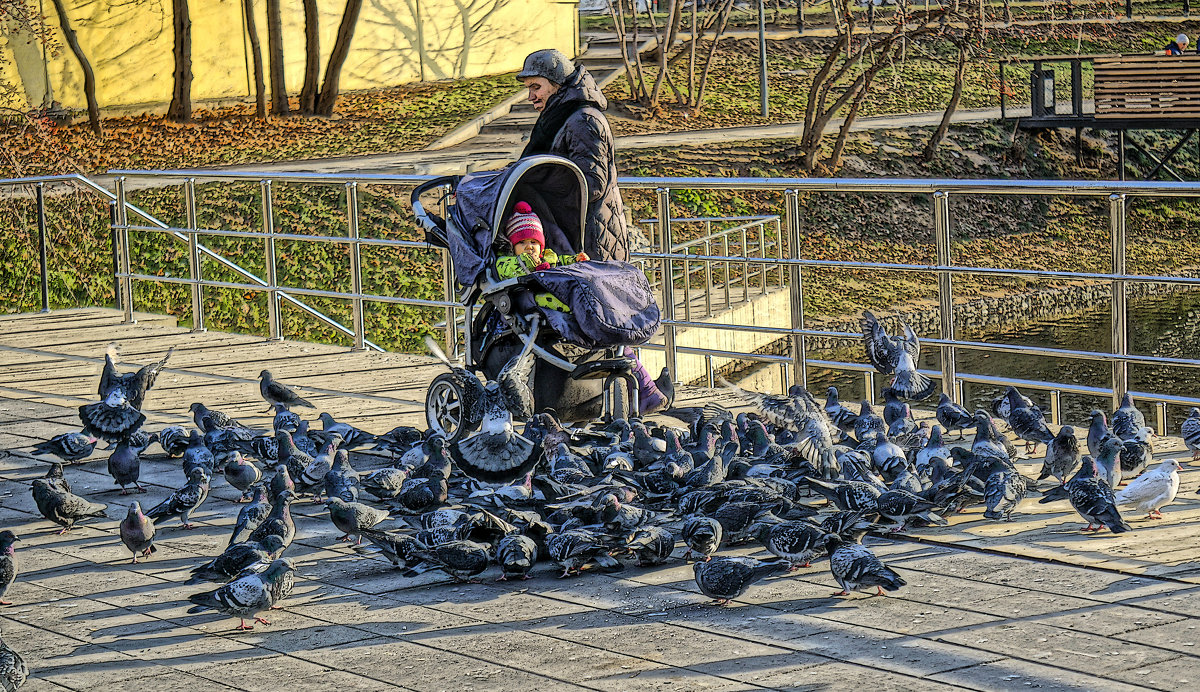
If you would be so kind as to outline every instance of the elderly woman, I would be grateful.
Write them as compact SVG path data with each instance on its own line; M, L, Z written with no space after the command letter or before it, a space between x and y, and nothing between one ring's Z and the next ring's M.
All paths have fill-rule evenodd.
M621 197L616 183L617 173L612 131L603 113L608 102L584 66L577 66L563 53L554 49L543 49L530 54L517 78L529 89L529 100L540 114L522 155L551 154L562 156L577 164L584 174L588 187L588 205L583 249L592 259L629 261L629 240Z

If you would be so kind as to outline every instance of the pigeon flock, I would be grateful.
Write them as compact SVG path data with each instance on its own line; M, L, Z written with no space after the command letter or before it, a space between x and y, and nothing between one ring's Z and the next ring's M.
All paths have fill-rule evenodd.
M554 562L564 579L588 570L610 571L669 564L682 541L699 590L718 604L728 603L760 580L806 568L825 558L839 597L858 590L880 594L905 587L905 580L860 541L868 531L902 531L946 524L946 515L979 505L988 520L1008 521L1043 481L1042 503L1066 500L1087 523L1086 531L1129 531L1119 506L1156 519L1178 493L1180 463L1172 458L1152 465L1151 431L1128 396L1111 417L1093 410L1083 452L1071 425L1052 432L1041 410L1012 386L985 409L970 412L942 394L933 420L915 421L909 401L929 397L935 388L916 368L920 341L906 324L901 337L891 337L871 313L864 313L863 342L869 360L881 373L893 375L880 413L866 400L849 409L831 386L823 404L800 385L779 396L726 387L755 407L755 413L734 413L717 404L666 409L670 423L619 419L566 428L550 412L533 413L529 349L515 356L492 382L453 365L431 344L461 386L464 434L451 439L404 425L376 435L337 421L327 412L310 421L292 410L313 405L262 369L259 393L274 417L271 431L254 429L198 401L189 408L195 427L143 431L145 397L171 356L132 372L119 372L114 348L107 354L96 401L78 408L83 431L56 436L33 451L59 458L30 488L40 513L64 534L78 524L120 518L118 536L136 561L153 559L162 526L194 528L193 515L221 479L239 492L242 500L226 549L191 570L191 614L210 610L239 620L238 629L250 629L290 594L295 580L294 562L284 555L297 535L290 508L294 502L321 502L328 511L330 532L359 555L389 560L401 580L436 569L457 580L473 580L495 564L497 581L530 579L537 562ZM165 498L131 502L121 512L74 493L63 469L88 458L101 441L109 443L108 471L123 494L148 492L139 482L141 456L154 444L179 463L178 488ZM18 574L13 531L0 531L0 604ZM0 640L0 688L17 689L28 674L22 658ZM1193 409L1181 431L1187 447L1200 457L1200 409ZM1045 447L1043 470L1037 479L1025 477L1013 463ZM721 554L725 547L758 542L773 559ZM999 418L1026 447L1019 453L994 420ZM378 468L360 473L353 462Z

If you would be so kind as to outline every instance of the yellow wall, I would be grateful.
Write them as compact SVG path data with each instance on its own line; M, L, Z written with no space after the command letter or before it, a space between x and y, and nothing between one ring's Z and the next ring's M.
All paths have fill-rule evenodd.
M577 4L553 0L365 0L340 84L343 90L368 89L421 81L502 73L519 69L526 54L536 49L552 47L573 55L577 48ZM105 0L67 0L69 16L96 74L98 100L102 108L135 106L160 107L170 100L173 68L170 3L112 3ZM251 67L244 35L241 0L193 0L190 4L193 35L193 99L242 98L252 94ZM82 73L57 31L57 21L52 11L46 20L60 47L49 56L47 71L42 66L41 49L20 35L0 36L0 94L10 85L30 103L2 104L18 107L37 107L44 92L44 72L48 71L55 99L68 108L83 109ZM304 66L304 19L300 2L282 2L284 49L289 93L295 95L301 86ZM344 5L343 0L317 0L321 11L322 70L334 41ZM265 1L255 0L257 26L265 61L267 46Z

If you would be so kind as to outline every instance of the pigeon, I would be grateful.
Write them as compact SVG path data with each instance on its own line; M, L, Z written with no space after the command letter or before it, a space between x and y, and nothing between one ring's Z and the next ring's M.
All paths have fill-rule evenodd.
M120 522L119 529L120 538L124 544L133 554L133 564L137 564L139 555L146 557L157 551L153 543L156 530L153 522L143 513L139 502L134 501L129 507L126 517Z
M97 437L81 432L72 432L58 435L45 442L40 443L33 448L33 453L37 455L50 455L55 456L70 464L86 458L92 454L98 441Z
M64 475L64 467L62 463L56 462L51 464L44 478L52 489L67 493L71 493L71 488Z
M390 467L369 472L360 476L359 480L361 488L381 501L391 499L398 495L409 475L405 470Z
M215 473L217 464L215 456L211 450L205 445L203 437L198 431L192 430L189 434L187 446L184 451L182 465L185 474L190 474L193 469L200 468L211 478Z
M963 431L974 426L974 419L971 413L953 401L946 393L942 393L936 409L936 419L945 429L947 433L958 430L960 441L963 437Z
M1180 434L1186 446L1192 453L1192 460L1194 461L1200 458L1200 408L1193 407L1190 410L1187 418L1181 423L1180 430Z
M150 389L175 348L170 348L162 360L130 373L119 373L116 367L117 349L114 343L108 349L98 389L99 402L79 406L79 413L86 434L114 443L139 429L146 419L141 410L146 392Z
M904 333L904 337L894 337L889 335L872 313L864 311L862 320L863 334L863 342L869 362L881 374L895 374L890 387L898 396L912 400L923 400L932 394L935 388L934 382L916 370L920 349L919 339L907 323L900 322Z
M583 567L590 562L595 562L602 568L613 570L620 569L620 563L609 555L610 546L603 535L584 529L573 529L552 534L546 539L546 554L565 569L559 578L563 578L580 573Z
M293 433L297 432L301 424L301 420L298 414L291 411L286 404L274 404L273 407L276 412L272 420L272 431L277 432L283 430Z
M355 502L346 502L340 498L334 497L329 499L326 503L333 524L345 534L337 540L348 541L353 535L358 538L357 542L361 543L361 529L372 528L390 517L389 511L374 508L367 505Z
M1123 395L1120 406L1113 413L1110 424L1113 433L1123 440L1128 440L1134 437L1141 428L1146 427L1145 417L1134 405L1131 393L1127 392Z
M895 391L890 388L883 388L882 393L885 403L883 411L883 417L885 424L890 427L898 420L911 417L911 412L907 409L905 404L899 397Z
M290 545L295 536L296 530L290 511L290 504L296 495L289 491L284 491L275 497L270 514L255 528L250 532L249 539L261 543L270 535L275 535L280 537L285 547Z
M1025 497L1027 488L1025 479L1014 467L998 462L993 462L993 469L986 479L984 492L986 507L984 514L985 518L1011 521L1011 515L1020 502Z
M138 492L143 493L148 491L139 484L141 462L140 455L156 438L152 436L138 441L146 444L138 445L132 436L121 440L108 459L107 464L108 473L113 477L115 483L122 488L121 495L128 494L127 485L133 484Z
M1095 458L1099 476L1111 489L1115 490L1121 483L1123 476L1122 468L1119 462L1119 454L1123 447L1121 439L1113 435L1101 441L1099 448L1100 453Z
M925 446L917 450L914 456L914 465L917 473L928 473L932 467L935 459L950 460L949 448L945 444L941 425L934 425Z
M687 519L681 530L681 538L689 548L683 559L691 559L693 552L698 554L704 560L709 560L718 549L722 541L723 531L721 524L713 518L702 516L695 516Z
M824 554L824 540L825 532L818 527L803 521L774 522L764 521L758 523L758 540L767 550L777 557L788 561L790 567L789 571L804 567L809 567L813 559Z
M523 580L530 579L529 573L538 557L538 545L532 538L519 533L504 536L497 545L496 552L496 560L503 573L495 581L504 581L511 578L517 578Z
M1176 497L1179 487L1179 478L1178 473L1183 468L1177 459L1164 459L1158 467L1141 475L1132 481L1115 495L1116 504L1135 507L1139 512L1147 512L1147 519L1162 519L1160 508L1172 502Z
M878 499L883 491L879 488L869 483L862 481L856 481L827 483L814 478L807 479L808 487L825 497L832 504L842 511L862 512L866 514L878 512Z
M831 534L825 538L825 545L829 554L831 571L835 579L843 589L834 596L847 596L854 590L862 590L876 587L878 595L884 595L884 591L894 591L907 584L905 580L887 566L867 548L860 543L849 540L842 535Z
M1109 428L1104 413L1098 410L1093 410L1090 412L1091 422L1087 436L1087 444L1088 452L1094 456L1099 456L1100 452L1100 444L1103 439L1112 435L1112 431Z
M693 564L694 579L702 594L714 599L714 604L725 605L731 600L741 595L753 584L769 576L781 573L789 570L789 564L787 560L762 561L748 557L719 557L706 561L698 561Z
M175 458L183 455L188 445L189 437L182 427L176 426L168 426L158 433L158 441L163 450L170 458Z
M1028 405L1024 404L1025 399L1015 387L1009 386L1006 391L1009 407L1008 423L1016 436L1026 441L1027 451L1031 451L1028 446L1032 443L1032 451L1036 451L1037 443L1048 443L1054 439L1054 435L1049 429L1044 415L1036 405Z
M295 406L301 406L315 409L316 407L296 394L293 390L279 382L275 381L270 371L265 369L260 372L260 394L269 405L268 412L278 405L282 405L286 407Z
M534 339L529 339L518 354L511 358L501 369L497 375L496 382L510 415L520 420L527 420L535 414L535 402L531 382L535 359L532 354ZM533 324L530 333L537 334L538 324ZM668 377L666 383L671 382Z
M238 630L251 630L254 626L246 626L245 619L250 618L259 623L266 625L271 623L257 615L275 606L279 599L277 586L294 578L294 566L289 558L278 558L260 573L249 572L211 592L206 592L189 596L188 600L195 605L186 612L192 614L211 609L240 619Z
M197 467L191 470L186 484L174 492L159 504L146 512L146 516L157 524L160 520L176 516L180 517L183 528L188 530L197 528L190 520L191 512L196 510L208 497L209 489L209 474L202 468Z
M359 495L359 474L349 463L348 452L344 449L339 449L335 454L333 467L324 476L324 489L326 497L330 498L337 497L347 502L357 502Z
M675 548L675 537L668 529L658 526L649 526L641 528L629 535L626 541L630 551L636 556L636 567L661 565L669 558Z
M853 411L841 404L838 398L839 394L836 387L830 386L827 391L827 397L824 409L829 420L845 435L853 432L855 423L858 417Z
M28 669L21 655L7 645L4 641L0 638L0 687L6 692L13 692L22 686L28 678Z
M268 485L269 493L268 497L275 497L285 491L295 493L296 489L286 465L280 463L275 466L274 473L269 481Z
M322 412L318 417L323 427L322 431L327 442L331 435L336 435L342 439L340 447L349 450L375 442L375 436L371 434L348 424L335 421L330 413Z
M1071 426L1062 426L1056 436L1047 445L1042 471L1038 478L1039 481L1051 477L1055 478L1061 486L1067 479L1080 464L1080 453L1078 441L1075 437L1075 429Z
M468 578L476 576L486 570L490 562L488 546L470 540L453 540L428 549L419 547L413 552L418 563L400 574L404 577L412 577L432 569L440 569L458 581L472 581Z
M451 454L459 469L472 478L491 483L506 483L521 478L534 469L541 457L543 448L514 431L512 415L508 410L505 398L496 382L490 382L471 397L478 402L477 412L480 420L478 431L469 437L453 443L450 447Z
M1098 465L1091 456L1083 456L1080 470L1066 483L1045 493L1038 501L1042 504L1066 498L1077 512L1089 522L1084 532L1099 531L1107 527L1114 533L1121 533L1132 529L1122 518L1116 506L1115 494L1110 486L1098 476Z
M32 494L40 513L47 519L64 527L58 533L62 535L74 527L75 523L81 519L93 517L106 517L107 504L94 503L70 492L55 488L46 478L34 479L32 486Z
M418 429L408 426L400 425L385 433L375 436L375 443L371 451L385 451L394 456L406 452L423 440L423 435Z
M868 401L864 400L860 402L860 413L855 423L853 432L855 439L862 441L873 439L877 433L886 433L886 425L882 417L875 414L871 405Z
M239 452L234 451L224 466L223 473L227 482L242 493L241 499L245 499L251 487L260 482L263 476L262 471L256 466L243 458Z
M275 535L268 535L262 542L248 541L232 544L214 559L192 569L191 578L185 583L192 584L206 582L226 583L235 577L245 569L257 564L270 562L279 557L285 548L282 539Z
M230 429L236 429L251 430L248 426L243 425L229 415L219 411L207 408L203 403L196 402L190 405L189 410L193 415L193 420L200 432L207 433L217 430Z
M0 534L0 605L7 606L13 603L3 600L8 590L15 580L18 573L18 565L15 555L15 548L14 543L20 540L11 530L2 530Z
M394 567L403 568L420 561L415 551L425 548L417 539L410 535L396 532L387 532L375 529L362 529L360 535L368 540L374 547L357 545L353 549L360 554L376 552L380 553L392 563Z
M1131 478L1141 473L1149 464L1153 457L1153 447L1150 441L1153 434L1152 428L1142 427L1131 437L1124 440L1119 455L1119 463L1123 478Z
M946 520L932 510L936 509L933 503L906 490L888 490L880 495L876 501L878 512L881 516L897 523L893 531L901 531L913 518L918 518L929 524L947 524Z

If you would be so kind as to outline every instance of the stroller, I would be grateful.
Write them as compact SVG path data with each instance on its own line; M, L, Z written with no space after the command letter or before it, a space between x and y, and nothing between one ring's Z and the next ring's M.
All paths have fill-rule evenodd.
M457 283L463 288L459 298L466 307L465 368L490 380L528 345L535 357L532 385L535 412L552 411L560 421L576 423L603 417L625 417L638 412L637 381L632 373L633 361L623 355L624 347L646 343L657 331L661 317L643 272L623 262L586 261L503 280L496 273L495 260L500 252L508 251L508 242L502 231L517 201L528 202L542 222L547 247L563 255L582 252L588 188L582 172L571 160L542 154L525 158L501 170L436 178L419 185L411 194L412 208L430 244L449 250ZM433 380L426 397L426 417L430 430L454 442L471 432L463 407L464 394L454 375L446 373ZM420 198L448 186L445 218L426 210ZM536 305L534 294L548 291L572 308L568 313Z

